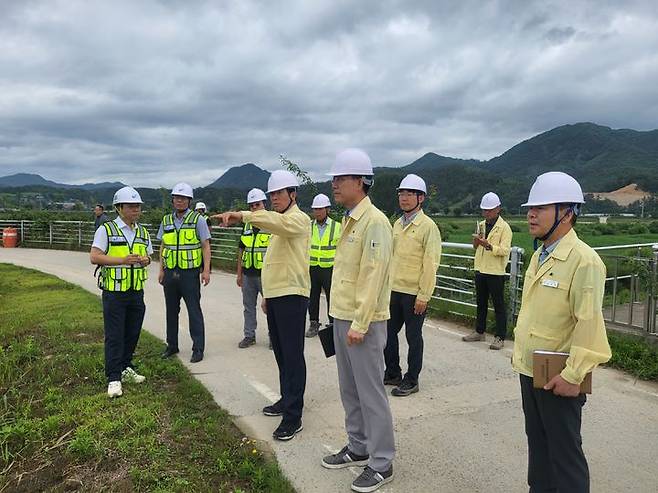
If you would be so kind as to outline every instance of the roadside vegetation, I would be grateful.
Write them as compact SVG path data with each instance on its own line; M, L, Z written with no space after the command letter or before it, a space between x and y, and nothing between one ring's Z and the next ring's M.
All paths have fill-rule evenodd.
M69 491L151 491L292 492L292 488L270 456L261 452L257 444L242 435L225 412L216 405L211 396L177 359L162 360L158 357L161 343L143 331L136 355L136 362L148 381L138 386L126 384L122 398L108 400L103 369L102 307L98 297L73 285L36 271L0 263L0 430L0 492Z

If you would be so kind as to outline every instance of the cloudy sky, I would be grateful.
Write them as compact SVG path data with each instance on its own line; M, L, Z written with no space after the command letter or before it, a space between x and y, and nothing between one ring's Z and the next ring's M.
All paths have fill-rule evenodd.
M368 150L377 165L405 165L428 151L455 157L487 159L500 154L519 141L562 124L588 120L615 128L658 129L658 1L616 1L395 1L391 0L235 1L154 0L122 1L0 0L0 175L29 171L59 182L77 183L119 180L137 186L170 186L181 179L203 187L232 166L250 161L273 171L282 153L317 176L326 171L338 149L354 145Z

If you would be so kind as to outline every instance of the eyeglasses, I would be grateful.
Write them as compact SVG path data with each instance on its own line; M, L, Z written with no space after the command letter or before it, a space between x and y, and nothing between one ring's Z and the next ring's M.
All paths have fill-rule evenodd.
M415 197L417 194L414 192L408 191L404 191L402 190L397 192L399 197L408 198Z

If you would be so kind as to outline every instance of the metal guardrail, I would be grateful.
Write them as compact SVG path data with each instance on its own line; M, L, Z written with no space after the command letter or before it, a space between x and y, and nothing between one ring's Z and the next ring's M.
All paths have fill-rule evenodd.
M654 334L658 333L658 244L645 243L639 244L595 247L608 267L609 276L606 280L606 294L611 301L610 305L604 309L605 320L611 324ZM472 308L476 308L473 263L474 256L471 244L444 242L440 268L436 278L435 292L433 299L455 305L457 314L471 316ZM0 230L6 227L16 227L20 233L20 240L24 245L46 248L55 248L79 250L88 250L93 240L95 223L82 221L56 221L0 220ZM214 225L211 229L211 250L213 262L225 268L233 268L237 259L237 250L241 227L221 228ZM520 308L524 270L524 249L512 246L509 265L507 297L508 322L513 325ZM638 253L633 257L610 254L615 251L637 249ZM155 240L159 225L143 224ZM639 252L651 248L650 256L640 256ZM624 264L632 261L632 269Z

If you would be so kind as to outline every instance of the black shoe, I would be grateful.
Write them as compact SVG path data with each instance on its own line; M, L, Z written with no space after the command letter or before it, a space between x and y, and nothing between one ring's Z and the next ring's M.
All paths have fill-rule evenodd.
M190 361L191 363L195 363L199 362L203 360L203 353L199 351L195 351L194 353L193 351Z
M338 453L326 456L322 460L322 466L329 469L336 469L354 466L365 466L368 464L369 456L368 454L362 456L355 454L349 450L348 446L344 446Z
M168 358L178 353L179 353L179 349L176 348L176 349L168 347L167 347L161 355L161 358L164 359Z
M354 491L362 493L369 493L375 491L383 485L392 481L393 479L393 470L392 464L386 472L378 472L372 469L368 466L366 466L360 476L359 476L352 482L351 489Z
M280 401L276 403L275 404L264 407L262 411L265 416L269 416L274 417L283 415L283 411L281 407Z
M391 395L398 397L403 397L408 396L419 391L418 382L414 383L408 380L403 380L400 385L392 390Z
M273 433L273 438L282 441L288 441L292 439L298 433L303 430L303 426L301 420L297 423L299 424L292 425L281 423L277 429Z
M399 386L401 384L402 380L402 376L397 376L393 377L384 375L384 384L387 385Z
M305 334L305 337L308 338L317 337L320 326L320 323L317 321L311 321L308 329Z
M240 341L238 345L239 348L247 348L251 346L255 345L255 338L251 337L245 337Z

